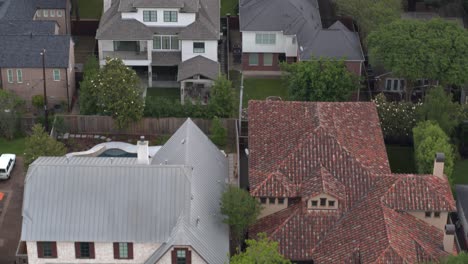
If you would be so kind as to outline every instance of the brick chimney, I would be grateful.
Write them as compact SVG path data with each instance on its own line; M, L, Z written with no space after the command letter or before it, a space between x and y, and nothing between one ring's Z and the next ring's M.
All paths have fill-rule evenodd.
M455 225L451 224L446 224L445 227L443 242L443 247L444 251L448 252L448 253L452 254L454 248L455 236Z
M434 175L442 179L444 179L445 178L444 173L444 165L445 157L444 153L436 153L434 161L433 175Z
M140 164L149 164L149 142L144 140L145 139L144 136L141 136L140 139L137 144L137 163Z

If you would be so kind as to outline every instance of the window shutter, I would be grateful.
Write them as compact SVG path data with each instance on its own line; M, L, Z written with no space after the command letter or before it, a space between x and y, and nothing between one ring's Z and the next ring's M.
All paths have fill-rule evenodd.
M171 251L172 257L172 264L177 264L177 250L175 249L173 249L172 253Z
M90 258L93 259L95 258L95 252L94 243L92 242L89 243L90 253Z
M52 242L52 256L53 258L57 258L58 257L57 252L57 244L56 242Z
M41 242L37 242L37 248L38 258L42 258L44 257L43 254L43 249L42 244Z
M75 242L75 254L76 258L80 258L81 257L80 252L80 244L79 242Z
M114 255L114 259L119 259L120 254L119 253L119 243L113 243L113 249Z
M191 264L192 262L191 254L191 250L186 249L186 264Z
M127 244L128 246L128 259L133 259L133 243L129 243Z

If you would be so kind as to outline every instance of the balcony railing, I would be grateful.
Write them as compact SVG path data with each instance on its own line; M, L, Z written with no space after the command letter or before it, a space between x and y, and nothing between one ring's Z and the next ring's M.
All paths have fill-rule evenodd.
M147 51L103 51L103 56L104 58L108 57L115 58L119 58L123 60L148 60L148 55Z

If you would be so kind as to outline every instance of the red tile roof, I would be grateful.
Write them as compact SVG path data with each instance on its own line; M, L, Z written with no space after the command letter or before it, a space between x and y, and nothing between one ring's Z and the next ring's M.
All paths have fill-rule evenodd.
M407 175L391 174L376 109L374 103L344 103L249 101L249 182L252 195L258 197L285 197L300 201L279 212L260 219L250 230L250 235L265 231L269 237L279 242L281 253L293 260L314 260L314 263L390 263L411 263L434 260L447 254L442 249L442 231L404 211L455 211L455 205L448 182L433 175ZM338 198L338 210L307 210L306 199L322 193Z

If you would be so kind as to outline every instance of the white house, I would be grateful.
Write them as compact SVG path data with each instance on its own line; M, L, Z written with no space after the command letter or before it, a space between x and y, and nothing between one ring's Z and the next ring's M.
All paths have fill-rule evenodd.
M198 90L200 96L206 96L209 89L202 89L211 85L213 79L219 75L218 46L220 22L220 0L165 0L161 1L149 0L104 0L104 11L96 36L98 43L100 64L104 66L106 57L121 58L125 64L135 69L140 75L148 78L148 87L177 87L181 86L182 90ZM183 78L180 74L180 68L184 69ZM186 63L193 66L189 68Z
M23 206L21 240L18 253L26 255L29 264L123 263L142 264L168 264L177 263L192 264L205 263L216 264L228 262L229 244L229 228L222 221L219 201L226 185L228 174L227 158L192 121L188 120L155 155L150 161L147 155L147 142L139 142L138 158L69 157L40 157L30 166L26 177Z
M338 21L327 28L323 28L317 0L240 0L239 8L240 16L240 30L242 34L242 67L244 71L280 71L280 62L292 63L298 61L314 59L322 57L327 58L343 59L348 69L359 76L364 58L358 34L349 30L345 25Z

